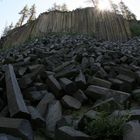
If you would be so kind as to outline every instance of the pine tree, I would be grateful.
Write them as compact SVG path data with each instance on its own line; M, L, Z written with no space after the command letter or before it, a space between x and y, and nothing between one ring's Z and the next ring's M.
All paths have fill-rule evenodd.
M32 6L29 11L29 17L28 22L29 22L36 19L36 8L35 4L33 5Z
M15 26L15 28L19 27L23 24L21 23L22 21L22 16L18 21Z
M61 7L61 11L68 11L67 5L64 3Z
M99 3L99 0L90 0L93 4L94 7L97 8Z
M128 7L129 6L126 6L124 2L121 0L121 2L119 4L121 11L122 14L125 19L130 20L136 20L136 17L134 13L132 13Z
M4 28L2 36L5 36L9 34L9 33L13 28L13 23L12 23L8 26L7 26Z
M54 3L52 8L48 9L49 13L51 11L68 11L67 5L66 4L60 5L56 5L58 4Z
M109 0L109 1L111 8L115 14L120 14L119 8L120 7L111 0Z
M22 26L24 21L25 21L25 20L29 15L29 10L27 5L25 5L25 7L18 13L22 16L21 17L18 22L17 21L16 27Z

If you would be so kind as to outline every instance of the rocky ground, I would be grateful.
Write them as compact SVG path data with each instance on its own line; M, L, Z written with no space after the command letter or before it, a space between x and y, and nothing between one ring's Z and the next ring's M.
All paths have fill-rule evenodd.
M128 122L125 124L131 129L127 132L123 133L122 140L140 140L140 126L139 122L140 118L140 104L139 106L140 98L140 38L134 38L124 43L116 43L101 41L99 41L91 37L82 35L65 35L61 36L57 35L48 35L50 36L35 40L15 48L4 50L0 52L0 134L0 140L33 140L34 138L37 140L41 139L70 140L89 140L94 138L85 132L83 128L85 118L86 119L91 120L95 119L97 114L103 111L108 113L111 115L120 115L122 116L129 112L131 115ZM39 136L41 130L47 136Z

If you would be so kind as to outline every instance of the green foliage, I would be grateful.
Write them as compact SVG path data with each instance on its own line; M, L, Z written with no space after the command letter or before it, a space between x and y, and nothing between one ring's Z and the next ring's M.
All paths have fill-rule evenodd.
M126 4L125 4L122 0L119 4L121 11L122 14L124 18L131 21L132 20L136 20L136 15L133 13L131 11Z
M119 140L121 137L122 139L123 132L123 128L125 124L129 119L130 118L130 114L126 114L125 116L119 116L119 115L117 116L113 115L109 116L107 113L103 112L100 113L96 115L98 116L94 117L96 118L92 120L86 119L84 121L84 126L82 130L83 131L87 134L91 136L94 140L116 140L114 139Z
M49 12L54 11L64 11L62 12L68 11L68 8L66 4L65 3L61 5L57 5L55 2L52 7L49 9L48 10Z
M5 27L2 35L3 37L8 35L9 33L13 28L13 23L9 24L11 25Z
M32 21L36 19L36 8L35 4L33 4L30 9L29 12L29 17L28 22Z
M133 22L131 23L130 24L130 29L133 37L134 36L140 36L140 22Z
M109 0L110 5L112 10L115 14L120 14L119 6L116 4L111 0Z

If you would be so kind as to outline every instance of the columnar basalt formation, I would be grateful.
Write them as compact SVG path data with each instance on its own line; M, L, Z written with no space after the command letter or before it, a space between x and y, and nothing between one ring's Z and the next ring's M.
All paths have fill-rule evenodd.
M0 44L4 47L15 46L20 44L32 38L41 36L46 35L49 33L69 33L74 34L72 33L85 34L89 34L94 35L98 39L102 39L112 41L126 41L131 35L128 22L126 20L125 21L121 15L117 15L111 12L107 11L99 11L93 8L86 8L84 9L78 9L73 11L67 12L62 12L58 11L48 12L42 14L34 21L30 23L28 23L21 27L15 29L11 31L7 37Z

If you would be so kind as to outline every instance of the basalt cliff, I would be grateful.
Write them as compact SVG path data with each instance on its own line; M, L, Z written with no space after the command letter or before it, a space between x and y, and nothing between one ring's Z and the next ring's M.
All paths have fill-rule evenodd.
M4 47L15 46L19 45L30 39L37 37L40 37L48 34L49 33L69 33L73 34L77 33L81 34L89 34L93 35L98 39L100 39L112 41L126 41L130 36L131 38L131 33L130 31L129 24L126 20L125 21L121 15L117 15L111 12L107 11L97 11L96 9L92 8L87 8L83 9L77 9L73 11L67 12L62 12L58 11L48 12L43 13L34 21L26 24L21 27L17 28L16 28L9 33L6 37L1 40L0 45L0 46Z

